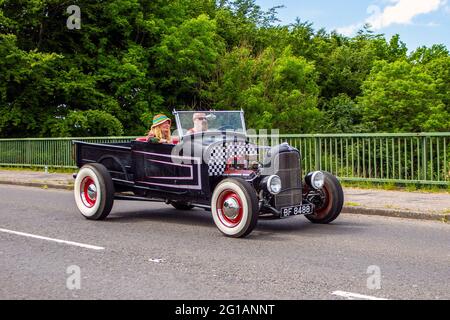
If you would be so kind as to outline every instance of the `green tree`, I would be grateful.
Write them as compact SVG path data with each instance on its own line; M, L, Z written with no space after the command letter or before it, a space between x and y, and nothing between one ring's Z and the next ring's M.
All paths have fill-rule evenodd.
M217 60L224 49L224 45L216 33L216 24L214 20L210 20L206 15L201 15L197 18L186 21L178 27L172 27L167 35L164 36L160 45L156 47L156 61L157 73L161 78L159 88L169 94L166 101L169 107L173 107L184 104L195 107L200 107L204 106L202 98L206 85L215 69Z
M86 111L71 111L65 118L58 122L52 127L53 135L56 136L88 137L95 136L119 136L124 133L122 125L119 120L107 112L98 110L88 110Z
M328 53L328 50L319 50L319 56L318 63L322 66L318 69L322 72L320 82L323 97L329 99L343 93L354 99L361 94L361 85L370 73L375 62L379 60L394 61L401 59L406 58L406 48L404 44L399 41L398 35L394 36L388 44L383 35L374 35L370 30L366 29L360 31L358 35L352 39L343 39L336 35L332 36L334 39L332 43L333 50Z
M444 45L422 46L407 56L407 48L397 34L388 40L384 35L374 33L367 24L355 37L347 37L324 29L314 30L312 22L298 20L292 25L279 25L276 6L264 12L255 0L122 0L100 1L76 0L69 3L81 7L81 30L69 30L66 26L68 2L61 0L0 0L0 137L28 137L82 133L74 130L83 127L91 134L108 134L105 128L95 132L86 116L98 116L104 123L119 121L126 135L139 135L146 131L149 119L157 112L170 113L172 108L245 108L249 125L256 128L278 127L287 132L345 132L367 130L397 131L444 130L448 129L449 99L449 52Z
M363 120L373 131L393 132L446 131L450 130L449 114L445 110L444 105L438 93L436 85L431 76L427 74L422 66L410 64L406 61L398 61L391 63L384 61L375 62L373 70L363 85L363 94L358 100L363 110Z
M55 54L40 53L36 51L24 51L17 47L16 35L0 35L0 136L5 137L20 137L35 136L40 134L42 124L59 112L56 105L47 105L46 103L53 100L56 85L54 68L61 57Z
M444 45L440 44L438 45L433 45L430 47L422 46L418 48L410 54L409 59L412 62L425 64L430 62L434 60L435 59L448 57L449 55L449 51Z
M310 132L317 128L321 115L317 107L317 99L319 91L316 82L317 75L313 65L301 57L295 57L289 47L278 57L270 47L257 57L253 57L250 49L243 47L234 50L225 56L221 62L221 67L215 88L216 109L230 109L243 108L246 113L249 127L256 129L265 128L279 129L283 132Z
M445 104L446 112L450 114L450 55L446 55L432 60L425 65L424 68L429 75L433 78L440 98L443 102Z
M361 109L354 100L345 94L341 94L335 97L334 97L325 104L324 111L324 122L320 130L327 133L351 133L364 131L362 124L362 114Z
M429 48L425 47L421 47L411 53L409 58L412 63L418 63L423 65L427 73L434 79L439 95L446 107L446 111L450 114L450 54L447 48L442 45L434 45Z

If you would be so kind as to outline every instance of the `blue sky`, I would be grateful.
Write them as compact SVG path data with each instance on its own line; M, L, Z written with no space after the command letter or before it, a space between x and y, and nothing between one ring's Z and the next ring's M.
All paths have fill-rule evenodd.
M285 5L284 9L279 9L279 17L283 24L293 23L298 16L303 22L307 20L313 23L315 30L324 27L327 31L336 30L351 37L366 22L370 22L377 33L385 34L388 39L396 33L400 34L401 40L406 43L410 51L422 45L430 46L434 44L442 43L450 49L450 0L344 0L340 1L310 0L255 0L264 10L277 5Z

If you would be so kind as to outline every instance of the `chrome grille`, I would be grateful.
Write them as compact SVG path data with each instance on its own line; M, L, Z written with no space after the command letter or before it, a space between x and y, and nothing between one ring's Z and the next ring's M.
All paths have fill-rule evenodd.
M302 202L301 181L301 166L299 153L296 150L291 152L286 152L280 153L275 156L275 168L279 168L276 174L281 178L283 190L295 188L294 190L289 190L285 192L282 192L278 195L274 196L274 202L275 208L280 209L283 207L301 204Z

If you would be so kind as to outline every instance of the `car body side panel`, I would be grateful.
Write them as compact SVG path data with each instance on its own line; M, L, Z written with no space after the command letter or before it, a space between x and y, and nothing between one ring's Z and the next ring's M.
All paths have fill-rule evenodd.
M74 141L76 148L76 161L77 167L81 168L83 165L91 163L100 163L105 165L113 178L116 178L126 180L133 180L133 174L131 144L129 143L101 144L83 142L79 141Z
M207 168L200 157L192 157L180 155L172 155L172 151L175 146L168 144L153 144L149 143L133 142L132 151L133 166L135 169L135 182L137 186L146 187L157 190L183 193L189 196L196 197L207 197L209 194L209 186L207 176Z

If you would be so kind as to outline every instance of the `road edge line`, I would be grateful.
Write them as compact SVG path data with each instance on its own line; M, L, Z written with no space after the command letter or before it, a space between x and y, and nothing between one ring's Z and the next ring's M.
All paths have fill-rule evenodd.
M337 290L338 291L334 291L330 294L346 298L351 300L355 299L374 300L389 300L389 299L371 296L365 295L360 294L356 293L349 292Z

